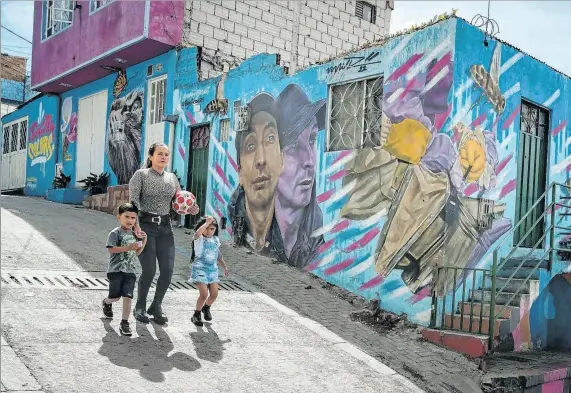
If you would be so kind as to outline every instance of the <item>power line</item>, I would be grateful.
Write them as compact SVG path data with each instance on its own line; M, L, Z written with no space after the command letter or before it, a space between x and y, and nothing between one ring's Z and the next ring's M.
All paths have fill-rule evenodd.
M0 26L9 32L22 39L30 43L31 45L32 43L32 42L18 34L9 29L3 25Z

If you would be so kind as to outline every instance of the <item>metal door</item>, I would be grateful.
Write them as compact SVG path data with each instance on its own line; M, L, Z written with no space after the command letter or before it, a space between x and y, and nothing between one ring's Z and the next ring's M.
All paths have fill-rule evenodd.
M187 184L186 188L196 196L198 205L201 210L201 214L195 216L187 215L185 219L185 226L188 228L193 228L199 219L205 212L207 186L208 172L208 159L209 147L210 129L209 125L192 126L190 132L191 144L188 173Z
M76 156L76 185L82 185L77 182L87 177L90 173L99 174L103 172L104 166L105 144L107 109L107 90L94 95L82 98L78 103L78 122Z
M28 121L27 117L14 121L3 126L2 166L1 190L13 190L25 187L26 176Z
M533 205L546 190L548 151L549 111L543 108L526 101L522 101L518 154L517 186L516 199L516 211L514 224L520 221ZM544 226L545 222L543 218L536 224L532 232L526 236L527 232L533 227L545 210L545 204L539 203L514 233L514 246L522 241L520 247L527 248L542 248L544 241L539 241L544 233Z

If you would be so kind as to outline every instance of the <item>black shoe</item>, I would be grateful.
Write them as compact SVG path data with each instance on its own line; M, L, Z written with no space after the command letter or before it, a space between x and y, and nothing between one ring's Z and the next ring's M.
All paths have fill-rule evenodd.
M132 331L129 325L129 322L125 320L122 320L120 324L120 329L119 329L121 334L127 336L132 336Z
M210 310L211 305L207 305L205 304L202 309L202 313L204 314L204 320L206 321L210 321L212 320L212 316Z
M153 302L147 311L149 315L153 316L154 321L158 324L162 325L168 322L168 318L167 317L162 310L162 308L160 304L156 304Z
M191 317L191 322L193 323L197 326L203 326L203 323L201 318L201 314L199 311L195 311L195 312L192 318Z
M149 323L150 321L144 309L139 309L135 308L135 309L133 312L134 318L138 321L144 323Z
M102 302L103 313L104 315L107 319L112 319L113 317L112 304L106 304L104 299Z

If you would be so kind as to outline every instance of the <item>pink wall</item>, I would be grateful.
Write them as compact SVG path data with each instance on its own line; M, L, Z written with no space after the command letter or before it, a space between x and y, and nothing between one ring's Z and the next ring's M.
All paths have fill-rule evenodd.
M148 36L149 38L163 43L169 45L176 46L181 42L182 34L182 29L184 21L184 1L151 1L150 10L150 16Z
M133 39L142 36L144 32L145 12L145 1L114 1L91 15L89 13L89 1L77 1L83 8L75 10L73 25L62 32L42 42L42 21L44 2L36 0L35 4L33 45L32 86L40 84L96 57Z

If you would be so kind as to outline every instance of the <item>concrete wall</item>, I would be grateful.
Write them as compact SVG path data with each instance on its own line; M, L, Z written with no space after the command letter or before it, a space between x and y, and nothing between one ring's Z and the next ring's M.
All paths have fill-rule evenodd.
M375 25L355 16L355 1L221 1L185 0L185 10L183 44L187 46L195 45L203 48L202 75L204 79L216 76L251 56L262 53L280 54L281 58L280 64L289 67L293 71L327 59L371 41L376 40L388 34L392 1L368 1L377 7L377 16Z

